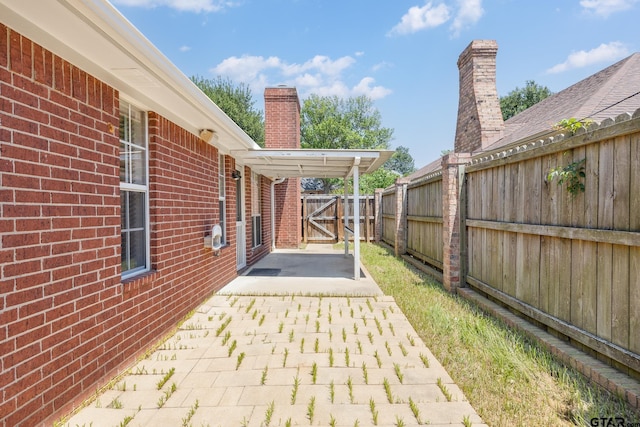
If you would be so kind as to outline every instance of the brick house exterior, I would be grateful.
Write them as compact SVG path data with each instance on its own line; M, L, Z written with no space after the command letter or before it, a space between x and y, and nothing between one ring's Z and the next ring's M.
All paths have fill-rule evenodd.
M160 113L146 108L144 98L138 106L135 94L124 96L120 90L46 48L26 36L9 26L0 13L0 238L0 424L5 427L49 425L79 404L109 379L126 368L207 297L237 276L236 245L236 183L229 175L237 168L243 171L247 266L257 261L271 250L270 179L263 176L252 177L251 169L238 165L226 147L205 141L198 134ZM146 167L147 185L123 184L123 156L131 160L131 174L138 172L139 153L123 150L123 106L131 104L142 111L146 128ZM124 263L124 251L133 253L141 250L133 243L134 235L144 236L134 225L123 226L125 208L133 224L141 213L123 203L130 187L146 196L146 224L148 265L143 269L131 259ZM226 244L218 253L204 246L204 237L214 224L225 221ZM260 239L253 239L252 219L261 215ZM261 209L260 215L248 208L252 202ZM247 136L233 129L241 140Z

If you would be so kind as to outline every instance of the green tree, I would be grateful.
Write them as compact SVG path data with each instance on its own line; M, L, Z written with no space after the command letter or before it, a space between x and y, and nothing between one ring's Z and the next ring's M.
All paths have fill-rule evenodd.
M360 193L369 195L373 194L377 188L386 188L395 183L396 179L401 176L395 171L382 167L371 173L362 175L360 182ZM350 190L353 186L351 180L350 182Z
M344 99L336 96L326 97L312 95L303 102L301 110L301 147L311 149L387 149L393 136L393 129L382 127L382 119L379 111L375 108L371 99L365 96L352 97ZM321 187L325 193L329 193L341 181L334 179L322 179Z
M245 83L235 84L228 78L223 78L219 76L214 79L207 79L197 76L190 78L205 94L260 146L264 146L264 120L262 111L254 109L254 103L253 96L249 87Z
M524 89L517 87L507 95L500 98L500 104L504 121L516 115L537 103L553 94L549 88L536 84L532 79L526 82Z
M402 176L404 176L416 171L414 160L410 154L408 148L403 146L398 146L396 149L394 154L383 166L385 169L396 172Z

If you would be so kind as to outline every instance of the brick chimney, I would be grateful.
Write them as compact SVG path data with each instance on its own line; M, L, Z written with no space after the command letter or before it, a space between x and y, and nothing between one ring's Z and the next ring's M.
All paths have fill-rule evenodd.
M459 75L459 101L455 143L455 153L470 153L480 151L503 136L504 126L496 85L496 67L497 43L493 40L473 40L461 54L458 61Z
M265 89L264 95L265 103L265 149L300 149L300 105L296 88L280 86ZM299 178L289 178L282 183L275 185L275 243L277 248L298 248L301 241L301 195Z

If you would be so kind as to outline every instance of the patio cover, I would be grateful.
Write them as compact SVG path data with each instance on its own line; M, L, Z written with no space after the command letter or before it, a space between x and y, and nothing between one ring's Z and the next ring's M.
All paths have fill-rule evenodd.
M249 166L252 170L273 180L284 178L306 177L311 178L340 178L347 179L353 175L354 201L359 199L359 178L361 174L374 172L392 156L394 152L387 150L327 150L305 149L255 149L253 150L233 150L232 155L241 161L245 166ZM354 280L360 280L360 248L359 203L354 203L353 228L349 229L345 219L345 231L354 234ZM345 238L345 255L348 255L348 238ZM347 203L344 203L344 218L348 218L347 213ZM345 184L345 201L348 197L347 188Z

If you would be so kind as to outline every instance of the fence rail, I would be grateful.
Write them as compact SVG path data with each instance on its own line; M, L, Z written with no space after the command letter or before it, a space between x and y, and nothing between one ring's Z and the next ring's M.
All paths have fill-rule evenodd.
M384 191L382 199L383 221L382 239L391 245L405 244L401 251L439 270L444 268L443 248L451 242L444 242L444 219L459 214L459 228L452 228L451 239L460 230L461 281L563 335L592 352L597 352L613 365L640 378L640 118L637 114L602 123L598 128L572 136L541 141L527 141L473 158L471 163L460 169L464 175L459 196L460 212L452 212L443 206L443 191L452 191L445 186L444 173L404 185L406 198L397 207L398 187ZM572 164L584 168L584 192L570 193L566 186L548 178L549 172Z

